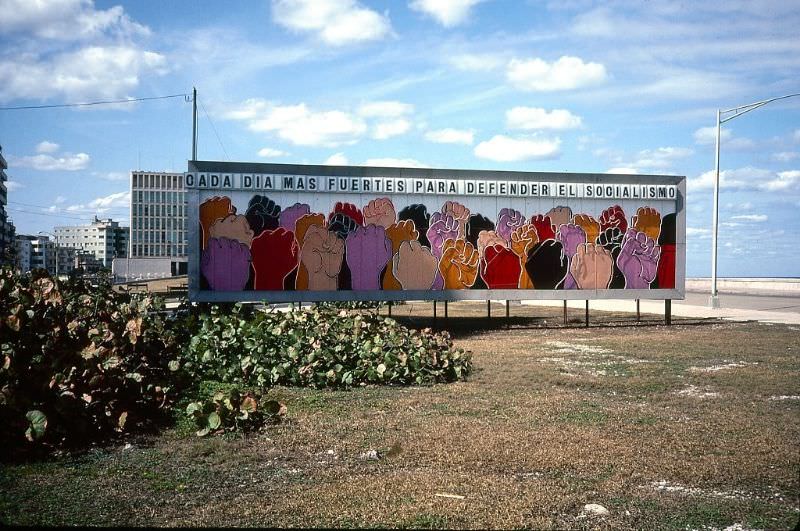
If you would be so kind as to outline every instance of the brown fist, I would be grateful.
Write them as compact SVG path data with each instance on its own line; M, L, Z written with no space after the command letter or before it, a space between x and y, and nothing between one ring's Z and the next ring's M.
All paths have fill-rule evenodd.
M325 227L325 218L323 214L308 214L303 216L302 216L296 221L295 228L295 238L298 244L301 248L308 228L314 225Z
M224 218L216 220L209 228L210 237L215 238L225 237L232 240L236 240L250 247L254 237L254 233L249 224L245 216L231 214Z
M444 289L464 289L472 286L477 278L479 256L478 251L469 243L462 239L455 240L449 239L444 242L442 257L439 264L439 269L444 280Z
M442 214L448 214L457 221L459 230L459 238L463 239L466 238L466 226L469 220L470 215L470 211L466 206L454 201L446 201L441 210Z
M231 203L230 198L226 197L215 196L201 203L199 210L199 217L202 233L202 246L204 250L207 246L207 242L210 237L210 227L216 220L224 218L231 214L236 214L236 209Z
M337 279L341 268L344 255L344 241L337 237L335 233L329 232L322 225L314 224L309 226L305 234L300 257L301 262L305 267L308 277L308 289L314 291L337 290Z
M611 253L602 246L590 243L586 243L578 245L576 254L572 258L570 262L570 271L579 289L606 289L611 281L613 270L613 259Z
M535 246L539 241L537 230L533 224L527 223L514 229L511 234L511 247L513 252L519 257L521 265L521 269L519 281L519 287L522 289L533 289L533 284L529 276L525 267L529 250Z
M549 217L551 221L552 225L558 228L563 224L567 224L571 222L572 216L572 211L570 207L558 206L553 208L545 215Z
M406 241L416 241L419 235L412 220L404 220L390 225L386 230L386 236L391 241L392 249L392 255L396 255L402 243ZM399 290L403 288L394 274L391 266L385 269L382 281L383 290ZM365 217L367 211L365 208Z
M372 200L364 207L363 211L364 221L364 225L372 224L387 228L396 222L396 214L394 206L392 202L389 198L384 197Z
M600 223L591 216L587 214L578 214L574 216L573 223L583 229L586 235L586 241L589 243L595 243L600 231Z
M392 270L402 289L407 290L430 290L436 277L438 261L428 248L421 245L417 240L402 242L392 261Z
M659 237L661 224L661 217L658 211L650 207L639 207L632 219L632 224L634 229L645 234L650 238L657 242Z

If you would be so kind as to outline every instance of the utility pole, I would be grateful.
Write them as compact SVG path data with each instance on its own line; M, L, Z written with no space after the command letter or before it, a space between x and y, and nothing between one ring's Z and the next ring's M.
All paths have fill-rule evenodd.
M193 161L197 159L197 91L195 87L193 87L193 94L192 98L193 106L193 122L192 145L192 159Z

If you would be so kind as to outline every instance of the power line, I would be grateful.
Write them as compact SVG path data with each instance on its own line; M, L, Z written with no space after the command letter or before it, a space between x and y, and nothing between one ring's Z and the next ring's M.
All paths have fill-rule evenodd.
M198 100L203 111L206 116L222 149L226 159L226 161L230 161L226 150L214 125L214 124L202 103L202 101Z
M24 106L4 107L0 107L0 111L17 110L24 110L43 109L58 108L79 107L112 104L129 103L145 101L166 99L183 97L187 102L191 100L191 95L185 94L179 94L160 96L135 98L116 100L97 101L78 103L54 104L46 105Z
M58 214L46 212L39 212L16 208L10 207L6 207L6 210L22 213L34 215L45 216L50 217L81 220L86 220L89 214L88 211L86 216L75 216L64 214ZM99 209L98 209L93 211L96 213Z

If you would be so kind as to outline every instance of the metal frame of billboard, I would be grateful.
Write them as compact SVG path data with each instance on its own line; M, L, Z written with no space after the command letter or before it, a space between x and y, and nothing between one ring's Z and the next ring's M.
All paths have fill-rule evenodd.
M200 289L200 230L199 225L200 188L187 188L187 211L189 250L188 277L188 297L193 302L265 302L390 301L421 300L438 301L483 300L583 300L610 299L631 300L640 299L663 300L680 300L685 298L686 226L685 210L686 198L686 176L502 171L450 169L308 165L210 161L188 161L188 173L244 174L251 173L303 176L336 177L382 177L463 180L502 180L526 182L551 182L584 184L657 185L674 185L678 188L675 200L676 228L675 289L559 289L555 290L535 289L493 289L364 291L352 290L330 291L213 291Z

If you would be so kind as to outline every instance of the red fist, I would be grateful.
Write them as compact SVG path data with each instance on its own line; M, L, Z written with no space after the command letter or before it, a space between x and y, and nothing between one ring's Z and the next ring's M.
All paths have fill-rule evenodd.
M601 232L608 228L619 228L620 232L625 233L628 226L624 211L622 209L619 205L615 205L603 211L600 216L599 221L601 228Z
M521 272L521 265L519 257L509 248L496 244L485 249L480 264L480 273L481 277L490 289L518 289Z
M544 215L538 214L531 217L530 223L535 227L539 242L540 243L548 239L555 239L555 230L548 215Z
M347 203L337 202L333 211L329 215L328 221L330 222L335 214L340 213L349 217L360 226L364 226L364 218L362 213L357 206L351 203Z
M657 269L657 280L659 289L675 289L675 244L665 244L661 246L661 254Z
M255 272L254 285L254 290L284 290L284 279L297 267L299 256L299 248L292 232L280 227L276 229L264 231L258 236L252 240L251 248L252 264Z

